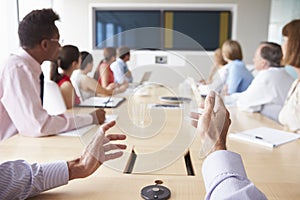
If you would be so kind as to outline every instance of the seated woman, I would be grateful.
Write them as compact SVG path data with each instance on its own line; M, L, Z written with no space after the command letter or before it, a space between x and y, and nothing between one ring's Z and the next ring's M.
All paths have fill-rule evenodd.
M114 75L110 67L110 66L116 59L116 49L112 47L107 47L103 49L103 51L104 59L100 61L100 62L94 75L94 79L96 79L101 86L108 89L112 89L117 87L120 89L118 90L124 91L128 87L128 83L120 84L116 83L114 79Z
M240 45L237 41L231 40L226 40L222 46L222 52L224 60L228 63L226 66L228 70L228 73L224 90L225 95L228 95L245 91L251 83L253 79L253 76L250 71L246 68L245 63L241 60L243 59L242 50Z
M100 62L94 75L94 79L97 80L100 85L105 88L108 87L113 87L110 85L114 85L114 77L113 73L110 68L110 64L116 60L116 49L112 47L107 47L103 49L103 51L104 59L100 61Z
M288 93L286 100L282 109L279 115L279 122L291 131L300 132L300 61L299 57L300 53L300 39L299 35L300 29L300 19L296 19L298 20L293 20L285 25L282 30L283 40L282 48L283 50L283 62L284 64L293 66L298 75L297 79L293 83Z
M77 47L72 45L67 45L62 47L57 61L51 63L50 79L57 83L59 86L66 105L67 109L73 108L74 104L78 104L80 103L80 99L79 98L76 94L74 90L74 88L71 82L70 78L74 70L78 69L81 63L81 59L79 51ZM59 66L62 70L63 72L61 75L58 71Z
M88 98L96 95L103 96L111 96L113 93L122 92L121 88L116 87L115 89L108 89L109 87L105 88L100 85L97 81L87 75L88 73L92 71L93 65L93 58L91 54L85 51L84 51L80 53L82 62L81 61L80 69L74 71L72 75L71 79L76 91L78 96L80 97L82 101Z
M222 90L224 86L227 76L227 67L225 67L227 63L223 58L221 49L219 48L215 50L214 55L214 64L211 69L209 74L208 81L202 80L199 82L203 84L199 86L200 93L204 92L208 90L212 90L218 93L220 93Z

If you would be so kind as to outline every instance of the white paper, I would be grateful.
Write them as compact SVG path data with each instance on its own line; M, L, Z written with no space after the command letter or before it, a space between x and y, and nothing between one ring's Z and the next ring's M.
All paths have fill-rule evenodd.
M92 124L92 125L85 126L80 128L69 131L59 134L59 135L66 136L81 136L88 132L89 131L96 126L96 124ZM109 122L117 119L118 115L114 114L110 114L112 115L106 115L106 119L105 119L104 123L108 123Z
M59 134L59 135L66 136L79 136L79 137L83 135L89 131L97 125L93 124L91 125L85 126L80 128L69 131Z
M120 102L124 100L124 98L122 97L92 97L90 98L85 100L78 105L78 106L82 106L99 107L113 107L113 108L117 106Z
M298 134L293 133L279 130L265 127L261 127L259 128L251 129L237 133L233 133L229 134L229 138L241 140L261 145L266 147L273 148L278 146L295 140L299 138L300 138L300 135Z

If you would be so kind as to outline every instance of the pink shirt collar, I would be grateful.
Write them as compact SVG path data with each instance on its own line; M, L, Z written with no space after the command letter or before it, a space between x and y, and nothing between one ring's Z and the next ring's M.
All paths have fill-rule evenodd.
M19 48L15 55L19 56L24 59L25 59L27 63L28 61L28 67L29 65L33 73L35 73L39 75L42 73L41 66L38 61L35 60L27 51L22 48Z

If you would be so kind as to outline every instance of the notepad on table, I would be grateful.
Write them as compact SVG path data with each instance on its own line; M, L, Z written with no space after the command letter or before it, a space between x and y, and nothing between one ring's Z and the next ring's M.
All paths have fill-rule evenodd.
M279 130L265 127L261 127L259 128L251 129L237 133L233 133L229 134L229 138L240 140L253 143L267 147L272 148L274 148L280 145L296 140L300 137L300 135L298 134L293 133Z
M123 97L92 97L83 101L78 105L76 106L83 107L89 107L106 108L114 108L116 107L126 99Z
M90 125L89 125L79 128L69 131L64 132L58 135L65 136L77 136L81 137L82 136L96 126L96 124L92 124ZM105 119L104 123L107 123L117 119L118 115L112 114L110 115L106 115L106 119Z
M97 125L93 124L91 125L90 125L79 128L69 131L64 132L58 135L63 136L79 136L79 137L83 135L89 131Z

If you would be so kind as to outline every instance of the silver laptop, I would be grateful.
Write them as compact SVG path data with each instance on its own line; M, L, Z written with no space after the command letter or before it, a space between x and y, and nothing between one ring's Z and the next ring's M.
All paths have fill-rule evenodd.
M130 86L134 88L135 88L141 85L145 82L149 81L150 78L152 73L151 71L148 71L144 73L140 81L139 82L131 83Z

